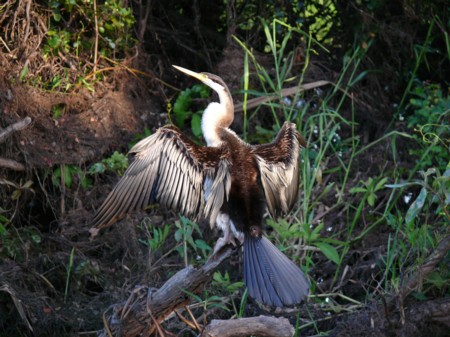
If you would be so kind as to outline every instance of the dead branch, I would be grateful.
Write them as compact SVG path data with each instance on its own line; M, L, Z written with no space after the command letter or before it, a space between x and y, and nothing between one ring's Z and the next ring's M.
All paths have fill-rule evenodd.
M441 323L450 328L450 298L440 298L433 300L422 302L416 302L407 310L406 314L407 320L416 324L420 324L420 323L428 325L432 321Z
M20 121L8 126L4 129L0 129L0 143L3 143L9 135L10 136L14 132L21 130L27 127L31 122L31 117L26 117ZM25 171L25 166L18 162L10 159L0 158L0 168L5 168L17 171Z
M0 158L0 167L16 171L25 171L25 169L26 169L24 165L16 161L8 159L2 158Z
M202 336L205 337L238 337L254 335L261 337L292 337L296 331L287 319L283 317L263 316L262 315L258 317L243 318L232 320L213 320L206 328Z
M0 143L3 143L6 138L12 133L23 129L28 126L31 122L31 118L30 117L26 117L20 121L8 126L8 127L4 129L0 129Z
M281 90L281 96L289 96L294 95L297 93L309 90L320 87L326 85L333 83L328 81L322 80L315 82L304 84L297 86L286 88ZM262 104L276 99L280 97L279 95L271 95L269 96L257 97L247 101L247 109L252 109ZM235 105L235 112L243 111L244 103L240 103Z
M115 336L133 337L136 336L148 336L155 331L160 323L164 321L170 314L178 308L182 307L189 303L191 299L187 293L199 294L211 279L213 274L222 262L230 256L234 250L231 246L227 246L218 254L212 257L199 269L189 266L179 271L164 284L161 288L154 290L145 286L136 287L125 302L111 306L112 313L104 312L104 319L105 328L98 336L102 337Z
M26 309L25 311L26 306L24 306L23 301L19 298L14 290L7 284L2 284L0 287L0 292L5 292L10 295L17 310L18 311L21 318L26 327L32 332L33 330L32 326L28 318L27 319Z

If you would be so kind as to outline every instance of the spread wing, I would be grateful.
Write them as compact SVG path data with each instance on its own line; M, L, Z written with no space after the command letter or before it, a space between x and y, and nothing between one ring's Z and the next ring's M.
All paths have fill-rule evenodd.
M161 128L154 134L137 143L129 152L136 154L135 159L129 166L120 180L95 214L93 221L94 227L91 232L94 236L99 228L109 226L129 211L143 208L152 203L158 203L165 207L175 210L188 217L196 219L202 215L213 223L224 201L228 197L231 181L229 175L229 163L226 151L220 148L200 146L196 144L182 134L179 129L173 126L166 126Z
M253 146L253 150L260 172L260 176L265 195L267 205L270 213L273 217L280 210L285 213L289 211L296 200L298 192L299 166L299 154L300 146L306 146L306 142L296 129L296 125L285 121L276 138L273 142L266 144Z

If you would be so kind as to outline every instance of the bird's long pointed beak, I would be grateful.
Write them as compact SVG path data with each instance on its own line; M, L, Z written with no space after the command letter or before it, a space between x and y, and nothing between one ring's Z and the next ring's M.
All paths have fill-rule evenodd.
M199 80L203 82L207 79L206 75L205 75L201 73L197 73L185 68L179 66L173 65L173 67L182 72Z

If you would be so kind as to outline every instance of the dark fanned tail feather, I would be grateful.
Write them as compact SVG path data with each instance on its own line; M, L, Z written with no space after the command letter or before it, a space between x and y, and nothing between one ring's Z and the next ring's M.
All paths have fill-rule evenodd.
M246 235L244 243L244 280L248 290L249 295L258 301L270 306L282 307L291 306L300 303L304 297L308 295L309 289L309 283L304 274L296 265L265 237L254 237Z

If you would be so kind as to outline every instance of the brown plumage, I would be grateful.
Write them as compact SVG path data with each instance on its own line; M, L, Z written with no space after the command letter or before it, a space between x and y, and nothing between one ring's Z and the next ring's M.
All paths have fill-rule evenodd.
M244 244L244 278L250 295L259 301L272 306L282 306L298 304L308 293L309 284L301 270L262 235L263 214L267 208L272 216L289 211L295 202L298 194L298 171L300 146L305 146L306 142L296 129L295 124L285 122L273 142L261 145L250 145L241 140L229 127L234 119L233 103L228 88L219 77L206 73L197 73L175 66L179 70L200 80L218 93L220 103L213 102L205 109L202 119L202 131L208 146L197 145L174 126L166 126L159 129L152 135L136 144L130 151L136 157L95 215L93 221L95 227L90 231L94 236L101 227L109 226L129 211L143 208L149 204L156 203L196 220L202 217L223 230L224 236L218 240L214 253L228 243L238 241Z

